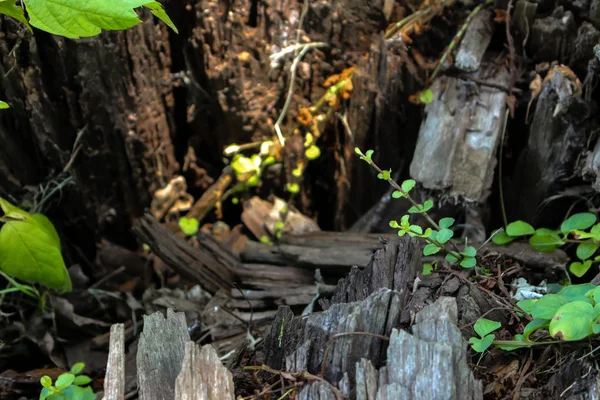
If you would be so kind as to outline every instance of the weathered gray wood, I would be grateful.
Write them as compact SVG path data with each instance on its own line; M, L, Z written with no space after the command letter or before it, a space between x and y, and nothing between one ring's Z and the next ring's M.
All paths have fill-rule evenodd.
M163 226L153 216L147 215L137 221L133 229L134 233L145 243L168 265L185 276L196 281L210 293L214 293L220 289L230 289L234 279L231 269L239 267L239 261L209 235L201 235L199 242L199 248L192 247L183 239L171 232Z
M536 213L540 204L548 197L557 193L564 187L566 179L575 174L577 163L586 147L593 124L594 117L588 105L581 97L581 84L568 68L558 66L549 71L544 81L541 92L537 97L526 148L519 154L515 169L515 178L511 185L505 185L508 202L507 209L515 214L509 219L528 218L536 226L540 225L545 213ZM544 226L559 224L564 216L552 214L543 219Z
M334 294L330 299L325 299L320 302L324 309L330 308L331 304L361 301L379 289L386 288L398 291L402 295L401 307L403 307L409 294L409 288L421 267L420 249L418 241L407 236L401 239L397 237L389 242L384 248L377 251L364 269L353 268L347 276L339 281Z
M214 348L210 345L206 345L201 348L191 341L185 344L185 354L181 371L177 377L175 385L175 398L179 400L223 400L234 399L234 388L232 374L222 364Z
M527 41L527 53L533 55L535 62L547 61L550 62L557 61L560 63L567 63L569 60L569 54L573 51L571 37L576 28L576 23L574 15L571 11L565 11L563 6L556 7L551 15L545 18L539 18L534 20L533 24L530 28L530 34Z
M137 355L138 383L140 400L168 400L175 399L175 381L181 369L185 353L185 345L189 340L189 336L184 313L175 313L168 308L166 318L160 313L155 313L149 316L144 316L144 328L140 338Z
M489 193L496 164L495 156L503 128L506 106L506 93L500 89L457 79L453 77L442 76L434 81L431 88L435 100L425 107L426 117L420 128L419 137L410 168L410 176L428 189L445 190L444 196L453 198L458 197L469 202L483 202ZM491 84L509 87L509 75L505 68L498 68L493 76L484 80Z
M241 255L243 262L262 263L280 265L289 265L307 268L321 268L324 274L328 272L336 273L345 272L352 266L366 266L375 250L383 247L378 235L355 233L351 234L331 232L316 232L304 235L284 236L280 245L269 246L256 242L249 242ZM388 237L398 237L395 235L384 235Z
M125 393L125 347L124 324L113 324L110 330L110 341L108 358L105 378L104 383L104 400L123 400Z
M382 289L360 302L334 304L327 311L310 314L302 318L294 319L288 308L282 306L265 341L265 363L275 368L285 366L286 371L306 371L319 374L325 349L329 346L330 350L325 364L326 368L324 377L330 382L339 382L347 372L353 377L356 362L363 358L370 359L378 364L385 348L385 341L377 337L357 334L341 337L329 342L333 335L341 333L360 332L367 332L388 337L393 327L397 326L400 315L400 294L394 290Z
M386 367L387 381L395 388L409 391L411 399L483 399L482 383L476 380L467 363L467 343L464 339L457 325L458 317L456 299L449 297L441 297L434 304L427 306L417 314L415 324L412 328L412 336L404 331L395 330L392 336L388 350L388 363Z
M460 69L466 72L474 72L479 69L483 56L492 38L495 24L492 19L492 12L489 10L482 10L472 20L468 27L464 37L461 41L455 59L455 66Z

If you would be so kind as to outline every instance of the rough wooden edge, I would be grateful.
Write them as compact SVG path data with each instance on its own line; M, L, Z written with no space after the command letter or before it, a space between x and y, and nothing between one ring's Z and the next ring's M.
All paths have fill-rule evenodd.
M185 344L190 340L184 313L175 313L169 308L165 319L160 312L144 317L144 329L141 334L137 353L138 383L140 400L170 400L175 398L175 380L180 372L185 352Z
M234 400L234 389L233 378L231 372L223 366L214 348L210 345L206 345L201 348L191 341L185 344L185 353L181 370L175 382L175 398L179 400Z
M125 395L124 391L125 375L125 349L124 324L115 324L111 326L110 333L110 341L108 358L106 374L104 384L104 400L123 400Z

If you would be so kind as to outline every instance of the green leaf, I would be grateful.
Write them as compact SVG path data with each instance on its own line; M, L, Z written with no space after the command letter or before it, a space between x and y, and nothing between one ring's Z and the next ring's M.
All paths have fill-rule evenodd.
M52 386L52 380L49 376L45 375L40 378L40 382L43 387L48 388L51 386Z
M389 226L392 228L396 229L400 227L400 226L397 221L393 220L389 222Z
M452 230L448 229L441 229L437 234L436 239L439 243L443 244L447 242L452 238L454 233Z
M90 37L100 34L102 29L107 30L120 30L130 28L141 22L134 9L143 6L148 0L89 0L85 1L77 0L25 0L26 8L30 18L31 25L48 32L74 39L82 37Z
M465 257L461 260L460 265L461 267L466 268L471 268L475 266L476 264L476 259L473 257Z
M432 255L438 253L441 249L437 246L434 244L428 244L424 247L423 252L423 254L426 256Z
M481 339L474 337L469 338L469 342L470 342L474 351L481 353L485 351L490 347L492 343L495 338L495 335L491 334L486 336Z
M392 170L390 169L388 170L384 170L376 176L380 179L383 180L387 180L391 179L391 174Z
M150 9L153 15L159 19L172 29L174 32L179 33L178 30L168 15L167 15L162 6L159 2L154 1L149 3L144 4L144 6Z
M434 101L433 100L433 93L431 89L427 88L419 92L419 102L422 104L429 104Z
M493 236L492 241L494 244L499 245L504 245L509 243L515 240L515 238L508 235L507 235L505 231L501 231Z
M314 145L313 145L306 149L305 151L305 155L308 160L314 160L318 158L321 154L321 152L318 146Z
M404 181L401 186L402 190L406 193L408 193L413 189L416 184L416 181L415 181L411 179Z
M432 264L428 263L424 263L426 264L423 264L423 269L422 273L424 277L425 276L429 275L433 271L433 267Z
M538 299L527 299L517 302L517 306L523 310L525 312L530 315L531 315L534 305L537 303Z
M287 183L286 186L287 191L293 194L297 193L300 191L300 187L298 183Z
M420 213L423 207L420 203L419 205L415 206L413 206L407 211L410 213Z
M71 368L70 372L76 375L80 374L83 370L85 367L85 363L81 362L76 362Z
M42 215L34 214L23 220L10 221L4 224L0 230L0 270L13 277L28 282L36 282L64 293L72 290L71 281L62 257L58 235L50 221Z
M50 388L48 387L44 387L41 391L39 398L39 400L46 400L51 393L52 393Z
M275 230L283 230L285 226L284 222L282 221L277 221L274 225Z
M557 294L547 294L540 298L533 306L531 314L534 319L543 319L550 320L555 314L558 309L565 304L567 304L570 300L564 296Z
M421 212L426 212L430 210L433 206L434 204L432 200L429 199L425 201L423 205L423 210L422 208Z
M595 318L595 313L594 309L589 303L581 301L574 301L564 305L558 309L551 321L549 327L550 335L554 338L567 341L584 339L593 333L592 324Z
M529 224L521 220L510 223L506 228L506 233L510 236L515 237L528 235L532 235L535 233L535 229Z
M590 227L595 224L596 220L596 215L591 213L579 213L573 215L566 220L562 223L560 229L562 233L568 233L575 230L584 230Z
M0 2L0 13L8 16L22 23L31 31L31 27L28 22L24 14L23 8L17 4L17 0L4 0ZM0 104L0 109L8 108L8 104L1 101ZM2 103L7 106L3 108Z
M466 246L461 253L462 254L469 257L475 257L477 252L477 251L474 247L470 246Z
M566 286L560 290L557 294L558 294L570 300L580 300L580 297L586 296L586 295L590 290L594 290L597 286L593 284L589 283L585 283L583 284L579 284Z
M13 205L2 197L0 197L0 208L3 212L6 217L13 219L20 220L24 220L30 217L29 213Z
M73 383L75 379L75 375L71 373L62 373L57 379L55 385L56 389L63 389L69 386Z
M525 327L523 332L523 336L525 340L529 340L530 335L537 330L549 327L550 321L549 319L534 319L528 323Z
M593 299L596 303L600 303L600 286L598 286L594 289L587 292L589 293L586 293L587 296L593 298Z
M410 225L409 230L408 232L409 236L413 237L417 236L422 235L423 231L421 226L417 225Z
M83 386L88 384L92 381L90 377L85 375L79 375L81 376L76 376L73 383L74 385Z
M446 260L453 263L458 261L459 259L456 255L452 253L448 253L445 257Z
M581 260L585 260L593 256L599 246L598 244L591 242L583 242L585 243L580 243L577 248L576 253L577 257Z
M476 322L473 327L476 333L482 338L497 329L501 327L501 323L491 320L484 318L479 318Z
M392 193L392 197L396 199L403 197L405 197L405 195L401 192L397 190L396 190Z
M587 260L582 263L580 262L572 262L569 267L569 271L574 275L579 278L583 276L590 269L592 265L592 260Z
M539 235L535 234L529 238L529 242L532 247L539 251L543 253L549 253L555 251L559 247L566 243L556 234L548 235Z
M448 218L443 218L439 220L439 226L441 229L445 229L449 228L454 224L455 220L454 218L446 217Z
M199 222L197 219L193 218L181 217L178 222L178 224L181 230L188 236L192 236L197 234L199 229Z
M6 109L10 108L10 105L7 103L3 101L0 101L0 109Z

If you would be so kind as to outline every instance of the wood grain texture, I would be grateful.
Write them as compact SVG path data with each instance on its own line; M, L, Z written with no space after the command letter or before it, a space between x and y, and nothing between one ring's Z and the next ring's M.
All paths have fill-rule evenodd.
M110 341L108 358L105 378L104 383L104 400L123 400L125 395L125 345L124 324L113 324L110 330Z
M144 329L140 336L137 355L138 383L140 400L170 400L175 399L175 381L181 370L184 357L186 343L190 341L184 313L175 313L168 308L166 318L159 312L144 317Z
M175 398L178 400L234 400L234 388L232 375L227 368L223 366L214 348L210 344L200 347L191 341L186 343L185 350L185 354L181 371L176 380L175 389Z

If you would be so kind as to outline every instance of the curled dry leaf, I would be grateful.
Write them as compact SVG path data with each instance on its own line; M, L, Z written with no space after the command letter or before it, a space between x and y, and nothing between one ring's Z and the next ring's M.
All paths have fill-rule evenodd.
M529 102L527 107L526 118L526 122L528 122L529 113L531 104L537 97L541 91L542 85L542 80L540 75L536 74L535 78L530 82L529 87L531 91L531 98Z

